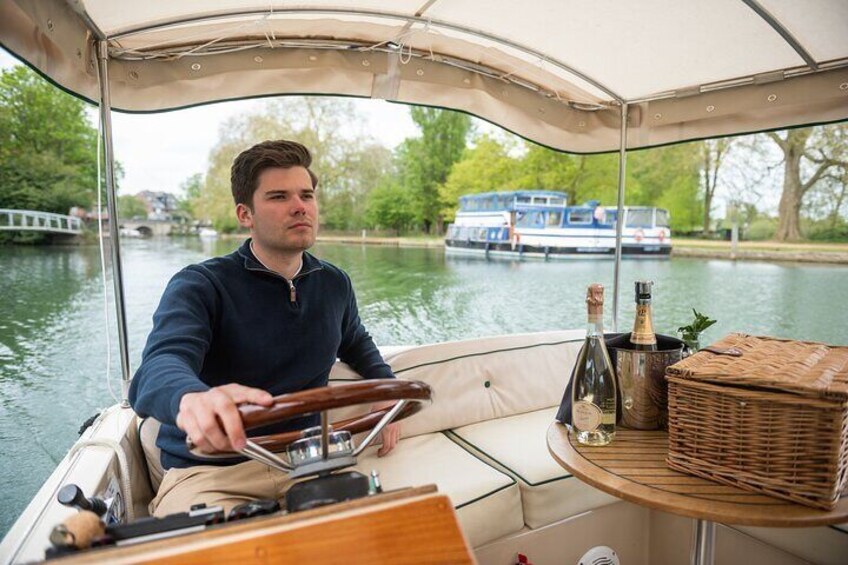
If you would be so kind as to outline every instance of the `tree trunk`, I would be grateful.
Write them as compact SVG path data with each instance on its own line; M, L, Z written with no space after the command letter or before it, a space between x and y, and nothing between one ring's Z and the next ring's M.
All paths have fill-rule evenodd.
M794 135L798 130L789 133L784 148L784 176L783 189L779 205L779 224L774 238L778 241L797 241L801 239L800 224L800 212L803 195L800 161L803 154L807 136L798 136Z
M704 205L703 230L704 236L710 232L711 208L714 187L711 186L711 174L712 170L711 163L711 147L709 141L704 141L702 146L703 164Z
M706 192L704 198L704 212L703 227L703 231L705 235L710 232L711 214L711 208L713 196L710 192Z

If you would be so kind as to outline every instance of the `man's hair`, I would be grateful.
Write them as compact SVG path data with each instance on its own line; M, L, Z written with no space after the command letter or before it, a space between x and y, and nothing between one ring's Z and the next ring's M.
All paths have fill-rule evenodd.
M231 169L231 188L235 204L244 204L253 209L253 196L258 186L258 179L262 172L269 168L283 168L302 167L306 169L311 179L313 188L317 188L318 178L309 168L313 159L309 151L303 144L287 140L275 140L262 142L240 153L235 159Z

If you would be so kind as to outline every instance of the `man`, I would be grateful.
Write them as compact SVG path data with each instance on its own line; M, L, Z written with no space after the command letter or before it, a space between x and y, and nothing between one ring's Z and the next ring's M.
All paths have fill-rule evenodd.
M310 169L311 155L303 145L290 141L265 141L239 154L232 167L231 182L239 224L250 231L250 237L236 252L187 267L172 278L161 299L140 366L131 384L129 400L141 417L152 416L162 423L157 439L163 468L167 470L150 512L158 516L189 509L195 503L219 504L227 508L254 498L278 498L285 475L254 461L226 460L224 465L194 456L186 449L186 435L203 451L232 451L244 448L246 437L236 405L246 403L271 406L272 396L326 385L331 367L338 356L366 378L394 378L360 320L350 279L342 270L305 252L314 244L318 228L317 177ZM390 452L399 438L397 424L384 428L379 456ZM269 433L317 425L315 414L258 433Z

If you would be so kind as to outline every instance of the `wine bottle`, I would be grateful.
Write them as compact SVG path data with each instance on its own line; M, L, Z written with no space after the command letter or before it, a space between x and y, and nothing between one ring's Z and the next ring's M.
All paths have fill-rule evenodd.
M653 326L651 305L652 301L652 281L636 281L635 286L636 316L630 338L631 349L643 351L656 351L657 347L657 341Z
M588 287L587 294L588 325L586 339L579 354L573 377L572 400L572 425L579 443L594 446L605 445L611 442L615 435L617 385L610 358L604 342L603 329L603 285L593 284Z

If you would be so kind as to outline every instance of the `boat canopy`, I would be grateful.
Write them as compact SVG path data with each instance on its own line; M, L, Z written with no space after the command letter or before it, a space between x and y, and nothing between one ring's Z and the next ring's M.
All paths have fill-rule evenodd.
M485 211L510 211L529 206L557 207L562 208L567 205L567 194L563 192L543 190L521 190L517 191L504 191L481 193L466 195L459 197L460 211L464 212Z
M541 144L581 154L619 150L621 105L628 106L627 149L647 147L696 139L848 119L848 3L844 0L712 0L708 2L653 0L625 3L614 0L537 0L519 5L511 0L345 0L291 1L223 0L204 2L85 0L0 0L0 43L65 90L92 101L99 100L96 41L107 41L112 108L129 112L154 112L225 100L286 94L344 95L450 108L473 114Z

